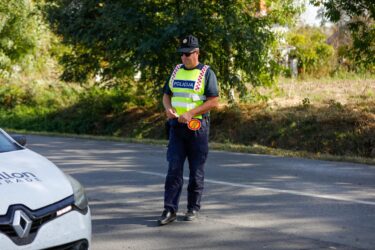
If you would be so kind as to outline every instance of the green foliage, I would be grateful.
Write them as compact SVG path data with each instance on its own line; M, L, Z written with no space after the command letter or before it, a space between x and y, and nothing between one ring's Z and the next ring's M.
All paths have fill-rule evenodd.
M274 36L269 28L274 23L289 23L298 10L293 4L293 0L273 0L267 1L268 9L268 17L256 16L259 2L239 0L233 1L215 1L207 0L198 2L189 0L179 1L152 1L148 0L134 1L127 0L121 1L99 1L85 0L81 1L65 0L53 0L46 4L47 15L55 32L63 36L64 42L72 47L72 51L65 56L61 61L65 67L63 78L70 81L79 81L83 82L98 74L102 76L104 81L126 77L130 80L138 70L142 71L142 85L154 90L154 95L165 81L175 65L180 62L176 50L179 38L187 34L194 34L199 38L202 46L201 61L210 65L216 72L223 91L234 87L241 91L246 89L244 84L249 82L255 86L262 85L272 85L276 72L271 69L272 59L267 55L274 42Z
M45 76L53 74L56 69L56 64L53 58L57 51L61 50L58 39L49 29L43 19L39 5L43 1L23 0L10 0L8 1L0 1L0 78L8 80L19 77L31 76L35 78L39 75Z
M352 50L353 52L351 57L357 62L366 67L372 72L375 72L375 24L373 20L371 25L363 22L359 22L351 27L352 32L353 36L353 41Z
M351 58L355 60L357 64L362 64L367 68L373 71L375 70L375 21L374 23L375 15L375 2L372 0L358 0L354 1L348 0L311 0L309 1L317 6L324 6L323 14L328 20L345 26L350 30L353 41L351 45Z
M305 73L311 75L319 76L326 75L332 70L334 65L332 64L333 60L334 50L332 46L326 44L326 36L317 28L301 28L293 32L289 33L287 39L289 44L297 48L291 52L290 56L298 58L298 66L301 73Z
M114 88L106 89L94 86L83 89L73 85L61 84L57 83L53 85L41 84L33 82L27 84L20 84L12 83L0 85L0 127L16 128L21 129L51 131L68 132L72 133L113 134L115 129L126 125L127 121L118 121L124 112L137 106L142 106L151 110L156 108L142 95L136 96L133 90L125 86L121 85ZM158 119L163 119L160 114Z
M18 105L29 105L33 103L33 93L28 89L18 85L12 84L3 84L0 89L0 106L4 109L8 110L14 108Z
M34 7L32 2L24 0L9 0L0 2L0 76L6 76L12 73L12 66L23 63L29 60L28 55L32 55L37 45L38 33L37 29L38 25L37 17L34 14Z

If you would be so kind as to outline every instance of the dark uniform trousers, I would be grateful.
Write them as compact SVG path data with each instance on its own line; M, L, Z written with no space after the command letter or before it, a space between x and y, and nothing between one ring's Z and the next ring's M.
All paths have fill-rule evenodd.
M204 186L204 168L208 152L209 119L208 116L202 120L202 125L200 129L196 131L193 131L188 128L186 124L178 123L177 119L168 120L170 124L169 141L167 153L167 161L169 162L169 166L165 184L164 207L167 211L177 212L180 197L183 185L183 168L186 158L188 159L190 174L189 173L188 196L188 210L194 210L199 211L201 198Z

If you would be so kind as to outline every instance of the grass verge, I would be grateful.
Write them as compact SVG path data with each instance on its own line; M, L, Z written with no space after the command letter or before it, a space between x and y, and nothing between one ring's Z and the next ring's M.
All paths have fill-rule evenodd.
M320 160L344 162L348 162L371 165L375 165L375 159L355 156L339 156L328 154L313 153L305 151L298 151L279 149L258 145L243 145L227 143L210 142L210 149L214 150L245 153L269 155L273 155L282 157L301 158ZM167 140L149 139L128 138L112 136L81 135L66 133L45 132L37 131L16 130L12 129L5 129L7 132L12 133L47 136L60 137L77 138L82 139L97 140L116 141L128 143L135 143L153 145L167 145Z

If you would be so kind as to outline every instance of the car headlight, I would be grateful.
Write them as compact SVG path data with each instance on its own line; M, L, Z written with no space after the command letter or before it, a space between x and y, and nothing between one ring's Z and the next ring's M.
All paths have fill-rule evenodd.
M85 193L83 186L75 179L69 175L66 175L72 186L74 194L74 205L81 210L85 210L88 206L88 200Z

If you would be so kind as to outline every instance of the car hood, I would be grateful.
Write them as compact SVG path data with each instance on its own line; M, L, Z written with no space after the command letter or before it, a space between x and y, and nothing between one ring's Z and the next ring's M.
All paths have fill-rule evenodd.
M0 215L6 214L9 206L15 204L22 204L33 210L41 208L61 200L73 194L73 190L70 183L63 172L47 159L28 149L21 150L13 151L12 152L0 153Z

